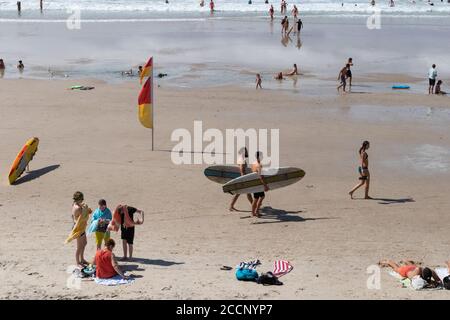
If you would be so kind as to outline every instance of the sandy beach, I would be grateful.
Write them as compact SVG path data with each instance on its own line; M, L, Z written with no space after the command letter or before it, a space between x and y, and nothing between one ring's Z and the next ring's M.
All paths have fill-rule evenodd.
M417 291L401 288L399 282L382 270L381 290L367 290L367 267L386 257L397 259L407 258L419 260L430 266L441 266L450 256L446 226L449 222L450 202L446 193L450 172L449 107L447 98L412 94L353 94L331 97L300 97L291 93L230 87L201 89L156 88L156 151L150 152L151 132L138 124L135 104L138 83L109 84L96 80L83 80L82 84L95 85L95 90L82 92L66 90L71 81L21 80L2 80L0 118L9 120L2 122L0 167L5 178L17 150L30 136L40 137L40 149L31 164L32 172L17 185L9 186L4 178L0 187L0 203L2 248L0 252L1 298L66 299L96 298L147 299L309 299L317 298L358 299L365 298L409 299L450 298L447 291ZM232 196L223 193L220 186L203 177L204 165L173 165L169 154L175 143L169 140L171 132L178 127L192 130L193 121L201 119L207 128L280 128L281 165L297 166L308 172L304 179L291 187L269 192L264 203L263 217L254 223L245 200L239 199L237 207L247 212L230 213L227 209ZM132 285L107 288L83 281L80 291L66 287L67 269L74 261L75 244L63 245L71 227L71 196L75 190L83 190L88 205L95 208L97 200L104 197L110 206L125 202L146 210L146 223L136 229L135 261L126 263L126 268L139 277ZM237 281L232 271L220 271L222 264L231 266L256 258L262 261L259 271L270 271L275 259L288 259L295 269L283 278L284 287L267 287ZM371 140L372 196L379 200L350 200L347 192L356 183L357 149L362 139ZM94 239L89 237L85 256L94 256ZM120 234L114 234L113 239L120 240ZM121 256L120 245L115 252Z

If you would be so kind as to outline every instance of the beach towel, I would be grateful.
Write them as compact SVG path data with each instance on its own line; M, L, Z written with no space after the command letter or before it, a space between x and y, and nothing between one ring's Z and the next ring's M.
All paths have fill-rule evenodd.
M290 272L293 268L289 261L283 260L278 260L274 262L274 268L272 273L277 277L280 277Z
M95 278L95 283L100 284L98 285L113 286L122 285L126 284L130 284L134 282L134 279L124 279L119 275L115 276L115 277L107 279Z
M240 262L236 267L236 269L256 269L257 266L261 264L260 260L258 259L247 262Z
M108 226L107 230L118 231L120 226L122 223L128 228L136 226L135 225L135 224L129 215L128 210L126 205L118 205L115 210L111 221ZM125 221L123 223L120 215L121 208L123 211L124 215L124 219Z
M70 242L75 239L79 238L85 231L88 223L89 215L91 211L87 205L83 203L82 208L82 212L78 219L77 219L76 223L67 239L65 241L66 244Z
M435 288L425 287L426 283L425 280L422 279L418 276L414 277L411 281L411 279L402 277L401 275L396 272L390 269L389 274L390 275L398 280L402 286L402 288L409 288L415 290L439 290L443 289L441 287Z

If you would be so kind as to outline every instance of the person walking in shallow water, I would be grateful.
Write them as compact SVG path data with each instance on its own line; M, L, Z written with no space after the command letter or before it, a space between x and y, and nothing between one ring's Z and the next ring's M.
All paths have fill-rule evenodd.
M260 74L258 73L256 76L256 89L262 89L261 82L262 84L262 79Z
M370 145L369 141L364 141L360 149L359 150L359 154L361 162L361 166L357 167L360 174L359 180L361 180L349 193L349 194L352 200L353 198L353 193L358 189L364 185L365 185L365 195L364 199L373 199L369 196L370 176L369 167L369 163L367 151L369 149Z

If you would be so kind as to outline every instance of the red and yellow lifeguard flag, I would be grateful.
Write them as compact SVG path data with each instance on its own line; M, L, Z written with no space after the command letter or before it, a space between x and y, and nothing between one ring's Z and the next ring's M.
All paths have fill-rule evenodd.
M153 128L152 109L152 87L151 89L152 83L151 78L148 78L142 88L138 98L138 113L139 119L142 125L147 128Z
M144 78L149 76L152 74L153 62L153 57L151 57L143 68L141 73L140 76L140 83L142 84Z

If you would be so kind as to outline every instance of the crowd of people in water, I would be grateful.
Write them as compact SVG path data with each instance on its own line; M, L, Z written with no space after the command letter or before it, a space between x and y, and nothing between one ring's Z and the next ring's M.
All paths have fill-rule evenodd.
M98 200L98 208L93 212L84 201L84 196L82 192L78 191L73 194L72 215L73 225L72 230L69 236L66 240L66 244L76 239L77 247L76 245L75 259L77 267L83 269L89 265L96 265L96 276L99 278L111 278L118 275L125 279L127 278L119 266L113 251L115 247L115 242L111 237L111 232L117 232L120 228L123 251L123 256L120 260L125 261L133 259L133 255L135 232L135 226L144 224L144 211L131 206L121 204L117 206L113 213L108 208L106 200L102 199ZM95 236L96 248L95 258L90 262L85 259L85 250L87 243L87 236L92 234ZM104 246L102 250L102 243Z

